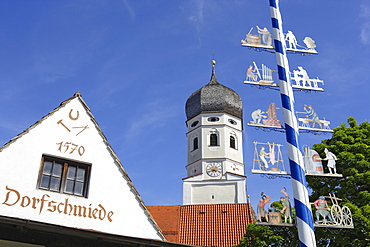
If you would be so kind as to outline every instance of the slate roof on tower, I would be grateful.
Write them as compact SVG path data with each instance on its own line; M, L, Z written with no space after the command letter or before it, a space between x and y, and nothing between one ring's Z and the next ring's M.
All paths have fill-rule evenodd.
M242 101L239 95L233 90L221 84L217 81L215 73L213 67L211 79L209 83L196 91L187 99L186 106L186 115L188 120L200 114L204 113L208 113L223 112L242 119Z

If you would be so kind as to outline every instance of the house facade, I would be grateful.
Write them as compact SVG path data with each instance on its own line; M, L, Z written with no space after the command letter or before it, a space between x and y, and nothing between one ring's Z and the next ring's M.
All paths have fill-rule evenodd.
M102 239L116 238L119 243L123 236L145 242L143 238L162 243L165 238L144 204L117 156L108 142L79 92L74 96L63 102L58 107L0 148L0 225L1 231L0 238L4 240L15 240L25 238L23 242L32 243L33 236L21 235L29 230L38 229L37 234L56 234L63 232L68 236L83 236L94 233L103 235ZM85 233L75 234L74 229ZM46 245L42 241L33 243ZM17 239L9 239L12 234ZM24 230L14 231L14 228Z

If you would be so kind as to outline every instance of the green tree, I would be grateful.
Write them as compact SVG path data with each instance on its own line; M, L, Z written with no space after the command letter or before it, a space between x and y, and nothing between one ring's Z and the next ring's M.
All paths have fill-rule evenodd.
M284 242L284 238L281 236L276 235L274 231L268 227L263 225L261 225L249 224L247 227L245 236L244 237L240 242L240 244L236 246L239 247L255 247L276 246L285 246L281 244L285 243Z
M268 246L279 247L285 247L298 246L299 244L298 239L298 235L297 231L295 227L275 226L257 225L253 224L249 224L247 227L245 236L236 247L264 247Z

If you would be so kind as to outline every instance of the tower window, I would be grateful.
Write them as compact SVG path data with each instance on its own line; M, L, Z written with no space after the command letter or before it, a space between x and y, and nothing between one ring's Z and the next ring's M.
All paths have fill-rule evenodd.
M219 121L219 118L217 117L209 117L207 120L210 122L215 122Z
M210 146L218 146L218 139L217 134L214 133L210 135Z
M198 125L199 121L194 121L191 125L191 127L194 127Z
M235 137L234 136L230 136L230 147L236 149L236 144Z
M195 150L199 148L198 143L198 137L195 137L193 140L193 150Z
M234 124L232 125L237 125L237 122L236 121L232 119L228 119L229 123Z
M42 170L40 176L38 188L56 192L70 194L80 196L87 197L89 177L90 177L90 165L68 160L57 158L55 157L43 156L42 160L43 160Z

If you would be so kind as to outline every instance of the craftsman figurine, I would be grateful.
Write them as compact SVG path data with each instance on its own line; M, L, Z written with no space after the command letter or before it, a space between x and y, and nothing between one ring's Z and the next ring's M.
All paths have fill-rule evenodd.
M322 128L321 121L320 122L319 117L316 112L311 105L304 105L304 110L305 110L307 114L306 117L312 117L312 128L314 128L316 123L318 123L319 127Z
M285 40L288 42L290 50L291 49L296 49L297 47L297 41L295 36L292 31L288 31L288 32L285 36Z
M265 150L265 147L263 146L261 146L259 156L260 166L261 170L266 170L266 172L269 168L268 162L267 162L266 158L270 157L269 156L269 152L268 154Z
M326 155L326 156L323 160L328 160L327 166L329 170L329 173L332 174L333 174L332 171L333 168L334 174L337 174L336 169L336 164L335 160L337 160L337 158L331 151L330 153L326 147L324 151Z
M258 73L255 72L258 70L254 69L253 70L253 66L251 64L247 70L246 75L246 80L248 81L252 81L256 82L258 78Z
M279 191L285 195L285 197L280 197L281 202L283 206L283 208L280 212L284 214L285 221L284 219L284 223L287 223L287 218L289 218L289 223L292 223L291 208L290 202L289 200L289 196L287 192L286 193L286 188L285 188Z
M268 117L262 114L267 113L265 112L264 112L260 109L256 109L258 110L253 111L251 115L253 120L251 123L258 124L262 124L261 122L262 118L266 118Z
M262 35L262 42L260 42L264 45L266 45L271 46L272 42L271 34L270 33L266 27L262 28L261 28L258 26L256 26L258 30L258 33Z
M327 216L330 221L332 221L332 219L330 213L330 209L326 201L324 196L320 196L319 199L314 202L314 205L317 210L316 211L316 219L317 219L316 223L318 223L320 219L320 214L323 218L323 222L326 223L326 218Z
M262 217L265 217L267 222L269 221L268 218L268 214L267 214L265 209L264 208L267 203L271 202L271 198L267 195L266 196L263 192L261 193L262 197L260 200L258 205L257 206L257 218L259 222L262 222Z

